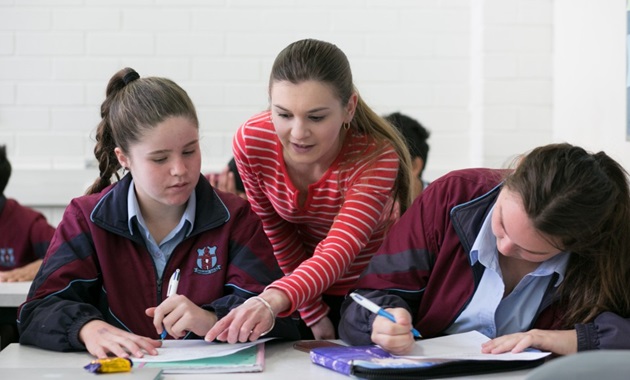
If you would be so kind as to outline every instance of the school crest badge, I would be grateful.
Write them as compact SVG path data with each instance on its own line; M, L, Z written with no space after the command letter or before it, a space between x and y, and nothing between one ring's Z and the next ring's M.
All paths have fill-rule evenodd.
M207 246L197 250L198 256L196 262L197 266L194 268L194 272L200 274L211 274L220 270L221 270L221 265L217 265L216 246L211 247Z
M5 267L13 267L15 264L14 248L0 248L0 266Z

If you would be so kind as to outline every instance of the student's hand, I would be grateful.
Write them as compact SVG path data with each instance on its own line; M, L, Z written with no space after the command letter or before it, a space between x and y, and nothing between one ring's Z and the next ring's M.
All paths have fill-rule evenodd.
M328 317L324 317L310 327L316 340L335 339L335 330L333 325L331 321Z
M159 306L146 309L146 315L153 318L153 323L159 335L163 330L163 326L172 337L176 338L180 338L184 336L190 331L199 336L204 336L217 321L215 313L203 309L195 304L183 295L175 294L164 300Z
M37 273L42 263L42 259L39 259L24 266L0 273L0 282L17 282L32 281Z
M560 355L572 354L577 352L577 335L576 330L544 330L534 329L526 332L510 334L499 337L482 344L482 353L488 353L497 354L507 352L518 353L530 347L544 351L548 351Z
M409 353L412 349L415 343L413 335L411 331L412 325L412 318L409 312L403 308L389 308L385 310L392 314L397 322L395 323L384 317L380 316L376 316L373 323L372 328L371 340L376 344L380 345L384 349L396 355L403 355Z
M79 338L85 345L89 353L98 358L107 358L109 353L119 357L123 357L128 358L130 354L135 357L143 357L145 352L151 355L157 355L158 352L156 348L161 346L161 341L139 336L134 334L117 328L101 320L92 320L84 325L79 332Z
M233 344L239 342L254 341L270 329L275 321L274 321L268 308L261 302L254 299L239 306L233 309L224 317L215 324L205 336L205 341L214 341L215 339ZM287 295L282 291L275 289L267 289L259 296L267 301L270 305L275 315L290 308L290 302Z
M209 175L208 178L209 181L213 187L225 192L233 193L244 199L248 199L247 198L244 192L241 192L236 189L236 184L235 177L234 173L230 171L227 165L221 172Z

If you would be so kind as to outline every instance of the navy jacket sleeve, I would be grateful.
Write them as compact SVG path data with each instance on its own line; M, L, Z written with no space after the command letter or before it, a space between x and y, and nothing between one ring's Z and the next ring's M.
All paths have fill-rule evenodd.
M630 349L630 319L624 318L616 314L609 312L605 312L596 317L593 322L585 324L579 324L575 326L576 328L578 340L578 351L582 351L596 349Z
M31 287L27 301L21 305L18 314L18 326L20 333L20 343L58 351L85 350L84 345L79 341L78 333L82 326L90 320L103 318L96 305L90 303L89 300L97 300L101 285L98 269L93 257L93 249L89 234L83 233L87 228L82 214L71 203L66 210L64 217L56 231L44 261Z
M79 330L89 321L102 318L98 310L89 304L61 299L55 296L51 296L44 299L30 302L22 308L19 318L20 340L21 344L38 346L42 348L58 351L76 351L85 350L85 345L78 339Z
M342 316L339 326L339 333L342 340L351 345L369 345L374 343L371 341L372 325L376 315L355 302L348 296L342 304L341 312ZM389 291L369 290L358 290L356 292L371 300L384 309L391 308L405 308L413 317L412 309L406 301L401 297Z

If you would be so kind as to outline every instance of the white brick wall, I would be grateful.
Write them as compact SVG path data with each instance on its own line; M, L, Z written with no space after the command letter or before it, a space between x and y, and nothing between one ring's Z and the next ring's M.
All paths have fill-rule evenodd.
M471 87L472 97L471 119L475 136L470 139L476 146L472 148L471 160L476 164L493 167L503 167L511 163L514 155L524 152L538 145L551 142L552 132L552 27L553 0L479 0L472 3L473 22L473 78Z
M83 177L96 176L95 169L82 170L92 161L93 135L108 79L121 67L131 66L144 76L154 75L170 77L187 90L197 106L201 125L204 170L219 170L231 156L231 136L239 125L251 115L267 107L267 81L271 65L277 53L291 41L309 37L324 39L336 44L349 56L357 87L368 103L379 113L401 111L416 118L432 131L427 177L431 180L453 169L477 165L501 166L512 154L548 141L551 131L552 0L367 0L306 2L287 0L185 0L66 0L38 1L0 1L0 144L7 144L15 172L25 172L11 180L7 194L60 217L53 208L82 193ZM54 173L67 175L67 170L77 170L82 181L67 186ZM29 178L40 176L42 172L51 173L43 189L33 188ZM47 191L55 192L55 197L48 197Z

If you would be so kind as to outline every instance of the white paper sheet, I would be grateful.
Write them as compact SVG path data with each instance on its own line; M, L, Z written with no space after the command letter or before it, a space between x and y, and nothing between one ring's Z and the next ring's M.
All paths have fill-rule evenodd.
M535 360L550 355L550 352L530 351L515 354L511 353L495 354L485 354L481 353L481 345L491 339L476 331L466 333L455 334L437 338L416 341L413 351L409 354L400 357L419 359L458 359L481 360Z
M212 342L207 342L203 340L167 340L163 341L162 347L157 349L159 354L155 356L146 355L142 358L133 358L133 362L163 362L187 360L199 359L204 358L225 356L270 340L274 338L265 338L250 342L233 344Z

